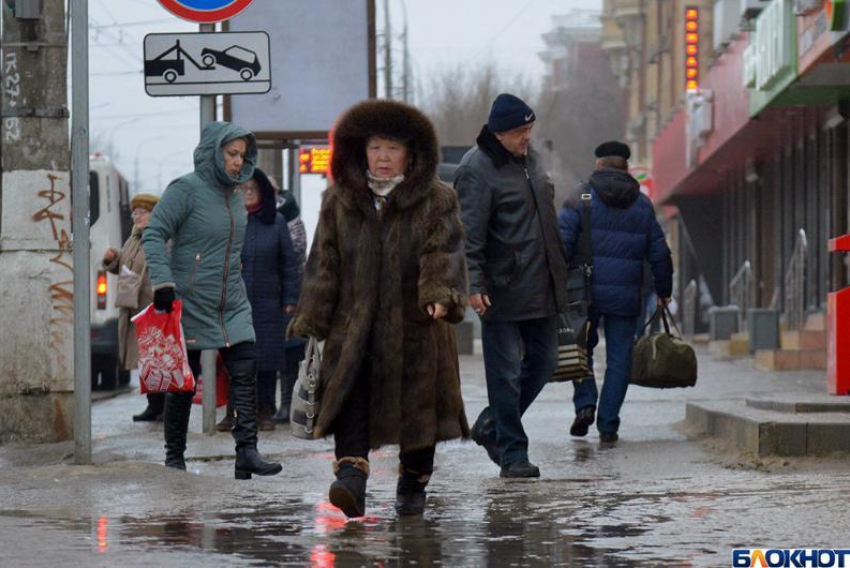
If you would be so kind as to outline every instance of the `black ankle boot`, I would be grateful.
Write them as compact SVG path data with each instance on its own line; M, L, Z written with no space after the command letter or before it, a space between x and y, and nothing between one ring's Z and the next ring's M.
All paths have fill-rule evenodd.
M235 361L228 369L230 376L230 399L233 410L234 424L232 432L236 445L235 479L251 479L253 473L262 476L274 475L282 471L282 466L278 463L266 462L257 449L257 429L256 366L255 360Z
M400 516L409 516L422 515L424 511L427 495L425 489L430 479L430 474L420 474L415 471L407 469L400 465L400 473L397 486L397 493L395 507L396 512Z
M184 455L186 447L187 434L193 396L193 392L170 392L165 395L164 414L164 434L166 454L165 465L170 468L186 470Z
M332 483L329 489L329 499L332 504L343 511L347 517L362 517L365 513L365 499L366 485L369 474L369 462L363 458L345 457L334 463L334 470L337 480Z

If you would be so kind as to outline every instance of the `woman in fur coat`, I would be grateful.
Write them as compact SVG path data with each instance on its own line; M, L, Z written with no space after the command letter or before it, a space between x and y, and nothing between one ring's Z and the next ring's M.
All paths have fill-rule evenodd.
M398 102L366 101L349 109L337 123L331 167L334 183L324 195L319 222L308 261L302 293L290 330L292 335L325 340L321 370L322 396L316 427L318 435L334 434L336 460L333 465L337 480L330 487L329 500L349 517L364 516L369 451L390 444L400 446L396 509L400 515L422 514L425 504L425 489L432 472L436 442L468 436L468 427L461 396L454 324L463 319L467 281L458 200L453 190L436 179L439 151L433 125L420 111Z

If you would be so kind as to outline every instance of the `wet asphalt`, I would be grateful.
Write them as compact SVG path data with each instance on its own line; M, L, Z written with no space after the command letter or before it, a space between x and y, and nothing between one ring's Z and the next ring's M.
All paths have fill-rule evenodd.
M569 385L549 385L524 420L531 440L530 458L543 470L540 480L502 480L483 450L470 441L440 444L424 517L397 519L393 508L398 450L389 447L373 454L366 517L350 521L326 501L333 456L330 440L305 441L291 437L286 426L261 435L260 450L285 464L280 476L234 481L230 435L206 436L200 433L200 406L193 410L186 474L162 468L162 424L133 424L129 417L143 408L143 398L130 392L93 405L94 466L70 466L73 444L39 446L11 445L0 447L0 566L488 566L567 566L586 567L679 566L730 566L732 548L846 547L850 500L844 486L850 479L850 460L842 456L818 460L761 460L732 452L717 441L693 438L683 426L685 401L740 397L775 392L817 392L823 375L798 373L781 376L755 371L746 363L719 361L702 352L699 386L676 392L632 388L624 408L620 442L614 447L600 447L595 430L583 439L570 438L567 431L573 416ZM473 356L462 358L464 395L471 422L486 402L481 358Z

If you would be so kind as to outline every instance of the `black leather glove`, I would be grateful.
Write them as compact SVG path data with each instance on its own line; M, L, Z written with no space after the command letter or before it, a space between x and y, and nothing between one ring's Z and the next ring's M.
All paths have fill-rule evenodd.
M170 286L158 289L154 293L154 300L153 302L155 310L160 312L171 313L175 296L174 288Z

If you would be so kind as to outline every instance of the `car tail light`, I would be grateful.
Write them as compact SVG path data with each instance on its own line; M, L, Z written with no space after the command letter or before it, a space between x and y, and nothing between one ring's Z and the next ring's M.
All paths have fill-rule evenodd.
M97 308L101 310L106 309L107 299L107 279L105 271L101 270L98 273L96 288L97 294Z

